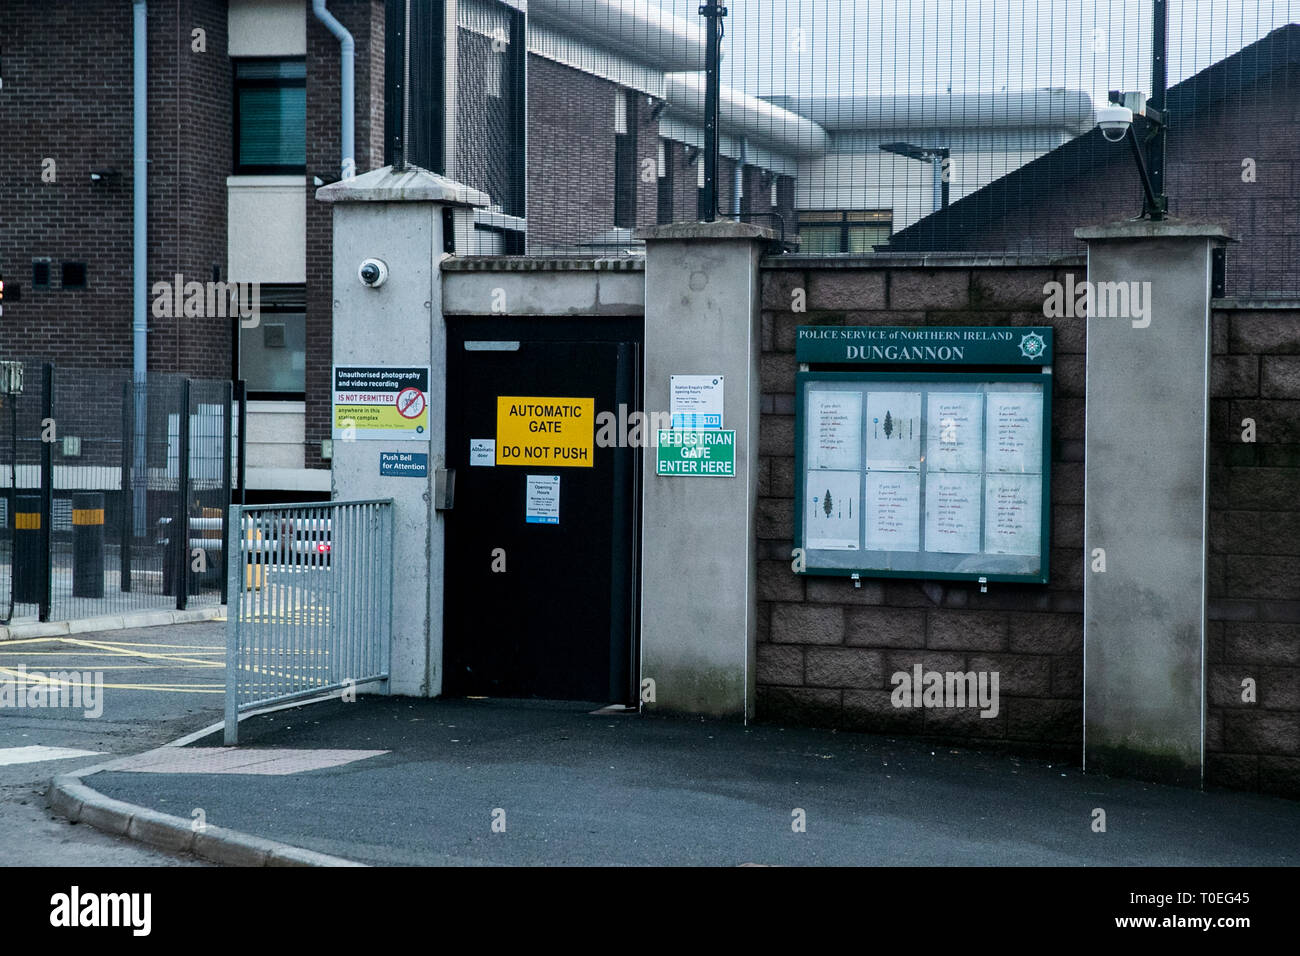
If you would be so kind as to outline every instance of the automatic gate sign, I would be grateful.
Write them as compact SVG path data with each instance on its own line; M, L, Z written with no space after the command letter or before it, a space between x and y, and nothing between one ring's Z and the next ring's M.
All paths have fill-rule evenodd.
M334 394L333 437L335 441L362 440L402 440L429 441L428 397L430 367L366 366L334 366Z
M594 397L585 398L497 396L496 465L568 467L594 467Z

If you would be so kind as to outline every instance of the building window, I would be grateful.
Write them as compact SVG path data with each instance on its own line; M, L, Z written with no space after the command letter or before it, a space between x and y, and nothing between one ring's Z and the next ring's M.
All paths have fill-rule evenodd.
M70 262L66 261L61 264L61 288L66 289L84 289L87 285L87 265L83 262Z
M774 175L771 180L770 191L770 205L775 208L775 207L779 206L779 201L778 180Z
M32 285L33 289L49 289L51 282L51 261L48 259L38 259L32 261Z
M874 246L886 244L892 234L892 210L871 210L867 211L799 211L800 252L819 254L854 253L865 254L875 252Z
M234 99L235 169L236 174L305 173L306 159L305 59L301 58L284 59L243 59L235 61Z
M305 392L306 342L305 319L305 287L301 285L278 285L262 284L259 290L259 325L249 328L239 327L239 377L245 380L249 398L256 400L303 400Z
M672 164L673 152L673 145L660 138L658 145L659 175L657 182L657 223L662 224L673 222L673 168Z
M637 176L637 143L635 129L636 120L634 94L626 90L617 90L615 96L615 176L614 227L631 228L636 226Z

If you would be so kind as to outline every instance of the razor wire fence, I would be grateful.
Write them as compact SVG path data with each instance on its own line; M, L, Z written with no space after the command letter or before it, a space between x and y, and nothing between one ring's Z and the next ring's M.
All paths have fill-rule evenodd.
M7 387L0 396L0 623L85 619L150 610L181 609L224 604L224 531L235 455L230 383L151 373L141 382L125 369L72 369L32 360L5 362Z
M488 195L490 206L475 212L469 253L583 256L636 255L644 249L636 230L665 223L729 217L771 226L785 254L826 256L951 255L1012 256L1080 254L1076 227L1138 217L1145 208L1142 174L1129 145L1105 139L1097 110L1117 103L1132 110L1132 135L1171 217L1219 222L1240 238L1218 271L1218 294L1251 297L1300 295L1300 4L1300 0L736 0L536 0L457 0L454 63L448 63L443 150L431 164ZM717 165L710 162L709 23L718 23ZM433 0L397 0L422 9Z

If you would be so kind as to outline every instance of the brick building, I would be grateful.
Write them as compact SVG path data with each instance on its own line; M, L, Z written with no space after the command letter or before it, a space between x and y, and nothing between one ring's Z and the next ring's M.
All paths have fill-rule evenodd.
M318 186L340 179L340 43L305 0L184 0L181 4L14 0L3 5L4 79L0 118L8 132L0 152L0 274L8 282L3 353L73 366L131 367L133 312L133 14L146 10L148 369L208 378L243 378L248 386L248 490L253 500L328 496L330 462L321 455L329 433L331 211L313 198ZM438 69L454 83L455 99L415 104L438 135L428 165L486 191L493 201L460 241L465 251L600 255L635 250L630 231L641 225L700 216L703 125L698 89L670 83L666 71L703 69L703 33L681 21L650 45L635 35L645 23L577 22L561 4L538 3L525 29L519 3L462 0L411 5L424 16L453 19ZM354 169L376 169L392 159L384 70L396 4L378 0L331 0L327 7L354 42ZM778 214L792 236L795 154L782 153L783 124L748 130L739 108L736 122L723 125L719 203L724 212ZM223 313L173 317L153 307L179 275L182 282L257 283L261 321L246 329ZM735 93L740 108L775 112L795 129L797 116Z

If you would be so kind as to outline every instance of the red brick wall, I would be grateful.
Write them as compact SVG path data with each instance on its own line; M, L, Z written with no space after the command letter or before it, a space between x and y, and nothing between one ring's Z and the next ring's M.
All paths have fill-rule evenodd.
M1207 643L1207 780L1225 786L1300 797L1300 310L1255 309L1216 312L1213 319L1209 573L1209 627ZM1243 443L1243 420L1250 417L1256 422L1256 442ZM1244 702L1242 681L1248 677L1256 682L1256 702Z
M179 272L188 281L210 282L214 265L226 280L227 238L227 209L225 181L232 169L232 70L227 51L227 12L224 0L184 0L178 4L149 4L149 284L162 280L172 283ZM225 318L155 318L150 314L149 368L208 378L230 378L232 321ZM191 31L199 27L206 32L206 52L193 52ZM125 142L129 150L131 131L127 130Z
M765 268L763 275L762 407L757 532L759 595L758 716L767 721L792 721L886 733L910 733L951 739L1039 747L1077 759L1082 749L1082 558L1085 323L1078 319L1047 320L1042 313L1042 286L1069 269ZM1055 325L1050 582L1045 586L993 584L984 595L973 583L866 580L856 589L849 580L793 574L795 327L802 325ZM1000 674L1000 713L984 719L975 710L895 709L890 703L890 675L919 663L927 670L997 670ZM805 289L807 312L793 313L791 291Z
M527 212L530 247L556 243L569 243L593 238L614 228L615 135L613 131L615 84L530 53L527 74L527 94L529 101L527 169Z
M22 285L23 301L7 303L1 348L75 367L130 367L132 359L132 8L122 3L51 4L37 0L16 0L6 5L3 32L5 87L0 110L5 136L0 148L0 266L9 282ZM225 181L230 162L230 72L226 49L226 5L220 0L185 0L180 4L152 4L149 13L149 286L180 271L188 280L209 281L214 263L224 268L226 248ZM150 314L149 369L227 378L230 366L229 323L225 320L157 319ZM85 291L59 288L59 263L65 260L86 262L89 282ZM31 260L36 257L52 258L52 288L46 292L31 289ZM206 31L206 53L192 52L190 31L199 26ZM56 162L57 182L41 182L41 162L47 156ZM116 175L98 184L91 183L91 169L114 168Z

